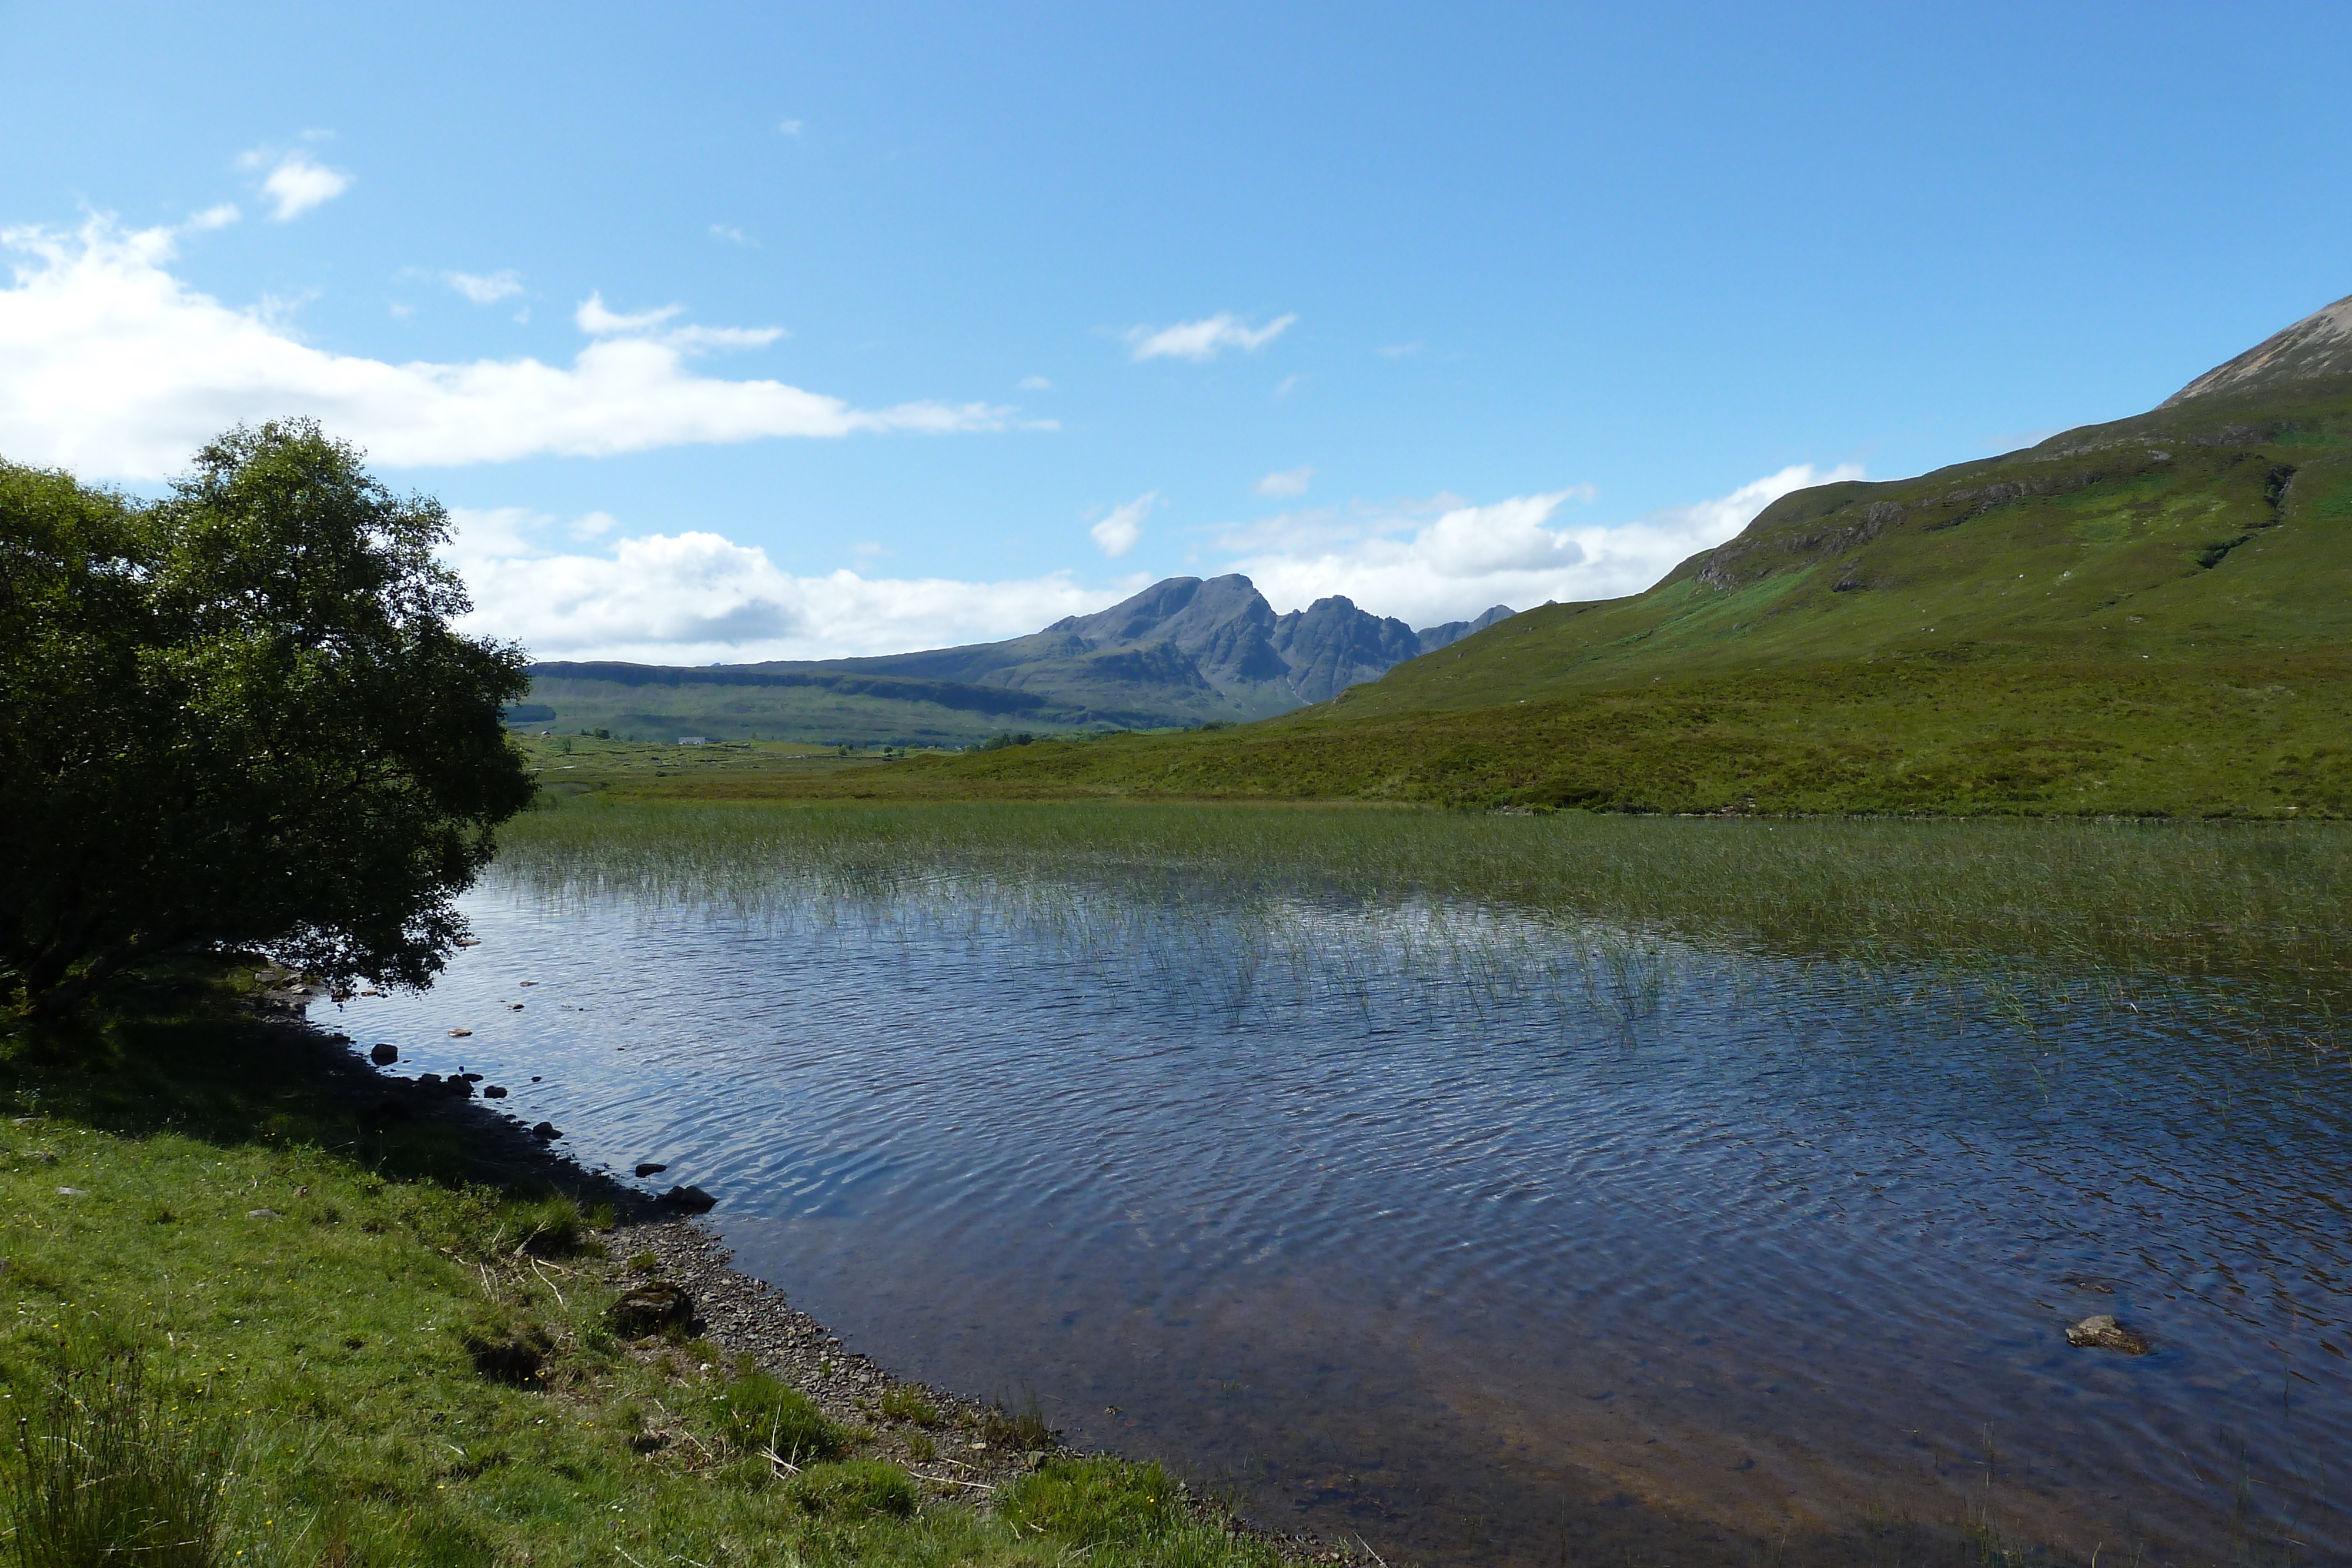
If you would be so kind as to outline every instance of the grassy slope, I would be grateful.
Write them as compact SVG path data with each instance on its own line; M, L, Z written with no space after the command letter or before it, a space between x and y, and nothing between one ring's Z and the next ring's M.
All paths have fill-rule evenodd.
M1681 810L1895 810L2272 814L2352 811L2352 385L2339 381L2278 396L2214 399L2063 435L2032 449L1896 483L1829 486L1783 498L1734 543L1687 562L1652 591L1623 600L1534 610L1317 707L1242 730L1036 747L860 776L853 788L753 787L745 793L892 795L1087 793L1368 799Z
M1156 1469L1076 1463L1030 1479L1000 1500L1000 1518L935 1501L909 1520L857 1511L775 1479L763 1461L729 1442L722 1394L738 1385L703 1346L634 1355L602 1326L622 1270L579 1254L534 1259L517 1243L577 1210L561 1197L464 1185L453 1133L437 1123L376 1131L286 1038L258 1040L203 994L149 1000L108 1022L66 1034L0 1036L0 1082L16 1119L0 1130L0 1389L10 1415L38 1409L67 1369L135 1350L175 1422L215 1423L234 1438L225 1562L242 1563L559 1563L780 1562L856 1564L1057 1563L1090 1542L1124 1538L1097 1563L1270 1563L1268 1551L1192 1520ZM530 1387L494 1383L475 1372L461 1330L539 1322L556 1347L543 1376ZM688 1436L648 1458L628 1442L659 1411Z

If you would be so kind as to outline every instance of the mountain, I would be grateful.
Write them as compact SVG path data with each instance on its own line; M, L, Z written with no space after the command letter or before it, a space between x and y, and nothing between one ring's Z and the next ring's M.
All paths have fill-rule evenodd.
M1644 592L1613 601L1543 606L1440 646L1321 705L1236 730L958 759L930 785L1247 796L1344 796L1672 810L1982 810L2154 814L2352 814L2352 299L2332 305L2193 381L2149 413L2067 432L2030 448L1904 480L1828 485L1783 497L1733 539L1690 558Z
M2254 348L2197 378L2158 407L2170 408L2194 398L2290 389L2296 384L2352 373L2352 297L2347 297L2282 330Z
M1171 727L1254 719L1329 700L1349 688L1512 614L1499 604L1477 618L1416 631L1400 620L1370 615L1339 595L1279 616L1245 576L1166 579L1112 608L1003 642L862 658L685 668L595 662L534 664L531 697L509 713L516 725L665 734L672 732L908 744L965 743L1003 731Z

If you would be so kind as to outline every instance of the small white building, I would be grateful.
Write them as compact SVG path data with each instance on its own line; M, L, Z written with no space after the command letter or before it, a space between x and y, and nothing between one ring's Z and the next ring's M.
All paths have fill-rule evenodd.
M682 747L700 747L708 744L708 737L698 736L693 737L678 737L677 744Z

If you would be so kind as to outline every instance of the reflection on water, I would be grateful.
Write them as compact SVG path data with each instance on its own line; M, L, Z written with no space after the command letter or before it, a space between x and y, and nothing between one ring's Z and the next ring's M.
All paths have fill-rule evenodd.
M1364 1539L1392 1561L1549 1563L1630 1542L1687 1562L1750 1560L1758 1543L1860 1530L1963 1521L2115 1560L2210 1561L2299 1540L2299 1563L2352 1552L2340 1490L2352 1438L2348 1074L2325 1033L2208 990L2041 977L2033 987L1798 960L1459 902L1261 897L1222 908L1210 882L1148 889L1074 879L1045 898L981 877L914 879L859 899L779 871L761 900L711 903L509 871L468 902L480 938L430 995L352 1001L348 1027L425 1071L482 1070L593 1164L654 1159L721 1196L715 1221L749 1267L882 1362L944 1385L1036 1400L1073 1441L1168 1458L1194 1479L1239 1488L1266 1522ZM2152 1335L2148 1356L2069 1349L2064 1326L2105 1311Z

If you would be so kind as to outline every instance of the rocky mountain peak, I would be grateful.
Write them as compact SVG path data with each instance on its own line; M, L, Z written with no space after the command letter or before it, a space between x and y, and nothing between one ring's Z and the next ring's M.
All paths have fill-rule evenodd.
M2194 398L2274 387L2282 383L2352 373L2352 296L2348 296L2295 323L2240 355L2196 378L2158 407L2171 407Z

